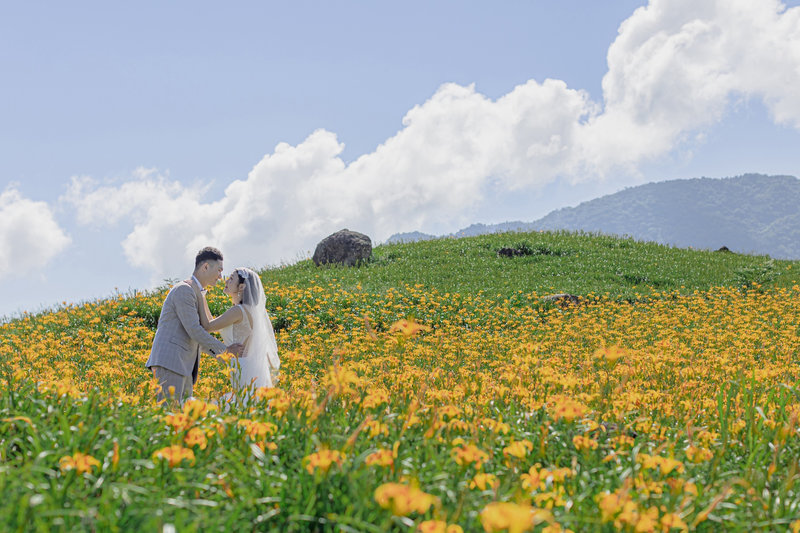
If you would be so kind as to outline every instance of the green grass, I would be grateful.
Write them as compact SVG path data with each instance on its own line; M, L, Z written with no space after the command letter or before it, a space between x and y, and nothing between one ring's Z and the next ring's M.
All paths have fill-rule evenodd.
M443 501L443 510L425 514L463 524L465 531L482 531L479 511L493 499L515 500L521 474L532 464L576 469L565 485L573 506L559 511L559 519L577 531L613 531L612 523L600 524L596 495L622 487L636 473L659 478L658 472L644 472L635 457L639 452L659 455L665 446L635 425L651 418L666 429L672 452L685 463L701 492L687 515L692 518L732 487L743 497L734 505L727 499L698 530L784 530L799 512L800 498L795 488L798 433L776 450L782 428L792 420L787 408L798 402L797 391L744 375L726 374L711 417L718 425L722 450L712 462L690 465L684 456L693 432L679 417L645 413L618 420L624 434L637 437L630 455L610 465L602 461L615 434L595 431L602 450L577 453L572 437L588 434L579 421L551 420L546 409L533 409L493 395L474 416L507 421L512 429L508 435L473 429L437 429L433 439L426 433L436 420L435 409L420 414L424 423L406 430L404 420L411 411L412 396L396 395L382 407L359 409L363 391L313 403L324 406L317 419L297 402L281 417L263 405L251 413L214 413L197 423L202 429L228 428L209 437L208 448L195 448L196 463L169 468L152 456L166 445L183 443L185 431L173 431L142 396L138 403L114 402L80 364L127 384L120 390L133 395L148 378L142 364L131 355L147 353L163 299L162 288L145 297L132 297L39 315L4 325L0 362L0 523L17 530L160 530L169 523L181 530L416 531L416 522L391 516L373 500L375 486L407 475ZM269 294L267 304L285 349L282 380L321 380L334 359L366 373L374 359L379 382L389 389L405 376L384 367L418 371L412 384L450 393L450 377L466 367L481 371L481 379L463 383L468 405L483 387L513 386L521 367L505 368L514 357L564 357L551 367L578 375L603 372L596 364L581 371L567 338L590 354L607 331L570 330L578 314L600 312L609 329L624 338L631 323L647 318L646 305L611 304L564 311L542 303L539 296L563 292L618 301L655 300L676 314L688 312L674 293L688 294L720 286L732 287L735 301L775 300L770 292L753 298L754 291L796 286L797 261L778 261L765 257L682 249L605 236L568 233L515 233L375 247L373 259L357 268L317 267L309 260L261 272ZM48 369L74 358L76 376L94 384L87 395L72 398L43 390L34 378L17 376L8 361L29 369L21 351L47 335L50 340L39 350ZM457 465L451 456L454 436L473 439L493 456L486 468L503 479L497 493L467 489L474 470ZM757 341L780 355L792 352L760 331L794 331L798 314L758 309L758 321L746 324L741 341L757 336L756 344L742 344L741 352L753 361ZM348 451L348 461L326 475L305 473L304 457L326 445ZM414 315L425 324L449 333L393 342L384 334L395 320ZM276 424L275 453L256 449L236 420L240 416ZM59 469L60 458L76 451L89 453L102 464L83 476ZM366 456L380 448L389 449L401 441L395 471L365 468ZM534 447L522 469L504 461L502 449L514 440L528 439ZM368 414L387 424L387 435L347 442ZM551 327L564 351L515 353L517 345L540 343ZM665 382L690 373L693 384L705 379L692 362L681 368L662 368ZM730 330L740 307L731 305L710 318ZM696 314L668 331L674 350L681 331L695 328ZM733 405L748 405L737 442L728 432L737 421ZM365 337L365 315L381 339L350 354ZM665 503L679 509L682 494L665 494L641 505ZM209 295L215 315L229 304L216 287ZM498 257L497 250L506 246L526 252L517 258ZM705 306L704 297L724 299L713 291L692 300ZM766 393L777 395L765 403L771 426L761 410ZM459 342L471 329L478 344ZM778 469L772 478L764 474L771 463ZM97 355L109 343L113 354ZM278 295L277 287L298 287ZM202 380L212 379L207 365ZM110 371L125 362L119 375Z
M717 286L736 286L791 287L795 282L798 261L773 260L769 257L684 249L608 236L561 232L496 234L456 239L442 239L415 243L382 245L374 248L372 260L358 268L335 266L316 267L310 259L293 265L265 271L265 281L302 287L335 283L348 291L360 284L364 291L378 293L390 289L419 284L443 293L483 293L487 297L509 297L518 292L535 294L569 293L581 296L606 295L614 299L633 300L661 291L688 293ZM529 248L533 254L517 257L498 257L497 250L504 247Z

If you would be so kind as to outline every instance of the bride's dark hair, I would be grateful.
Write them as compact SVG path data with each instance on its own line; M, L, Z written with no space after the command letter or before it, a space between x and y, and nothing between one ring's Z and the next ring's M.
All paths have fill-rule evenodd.
M258 295L252 293L252 288L256 286L256 285L249 283L247 277L243 276L242 271L248 276L258 275L253 272L248 272L238 268L235 272L236 272L240 285L244 285L242 293L242 298L240 303L244 305L254 305L258 303Z

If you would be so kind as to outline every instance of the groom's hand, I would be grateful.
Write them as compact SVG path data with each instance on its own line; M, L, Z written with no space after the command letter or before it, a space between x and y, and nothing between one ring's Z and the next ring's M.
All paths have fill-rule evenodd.
M227 352L232 354L238 357L241 357L243 352L243 345L239 343L235 343L227 347Z

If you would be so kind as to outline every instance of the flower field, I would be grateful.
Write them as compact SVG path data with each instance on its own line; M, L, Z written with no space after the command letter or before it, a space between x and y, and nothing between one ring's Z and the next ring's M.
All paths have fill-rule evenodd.
M800 286L746 285L649 293L633 302L585 292L579 307L544 304L536 291L454 292L420 284L370 290L346 281L289 284L265 270L262 275L281 353L281 371L277 389L260 389L252 406L220 409L212 402L226 391L227 377L221 364L204 358L194 399L177 412L154 406L154 387L144 367L164 293L131 295L23 317L0 325L3 392L0 398L0 513L6 530L140 530L413 531L433 532L480 531L800 531ZM215 314L226 305L219 286L208 297Z

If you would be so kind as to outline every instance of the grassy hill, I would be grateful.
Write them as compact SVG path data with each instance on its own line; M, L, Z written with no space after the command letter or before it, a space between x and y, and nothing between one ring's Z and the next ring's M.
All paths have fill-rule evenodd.
M799 528L800 376L800 287L795 279L799 263L755 256L687 250L602 236L564 233L514 233L376 247L373 260L358 268L316 267L309 261L261 272L282 360L278 388L258 390L252 405L218 403L228 386L228 365L204 357L194 399L174 411L154 403L155 385L144 368L166 289L73 305L0 323L0 522L9 530L59 531L202 530L499 532L504 531L772 531ZM563 291L584 297L583 305L564 308L542 302L542 296ZM207 294L215 315L230 305L218 285ZM517 249L522 255L499 258L499 248Z
M417 285L443 293L480 294L483 298L503 300L520 294L543 296L556 293L568 293L583 297L603 296L611 300L631 301L673 291L683 295L716 287L752 288L790 287L798 282L800 261L779 260L764 256L696 250L608 235L569 231L534 231L485 234L478 236L381 245L375 247L370 261L356 268L333 265L318 267L309 259L290 265L260 271L265 287L274 284L301 288L338 286L342 289L378 294ZM153 298L149 306L134 305L154 328L167 287L148 293ZM281 319L280 302L267 291L267 304L274 319ZM525 255L500 258L497 253L501 248L521 249ZM211 301L212 311L220 313L227 304L223 299L217 306ZM47 315L48 310L36 314Z
M487 297L508 297L519 292L543 295L564 292L583 296L605 294L614 299L632 299L662 291L677 291L684 293L720 286L738 287L755 283L769 286L790 287L798 276L791 268L799 262L774 260L768 257L678 248L626 238L561 231L557 232L506 233L455 239L443 239L403 244L389 244L376 247L371 262L359 268L336 267L318 268L310 260L264 273L264 279L279 283L306 286L335 282L349 289L360 285L363 290L373 292L419 284L439 292L482 293ZM498 258L497 251L502 248L520 249L528 255Z

